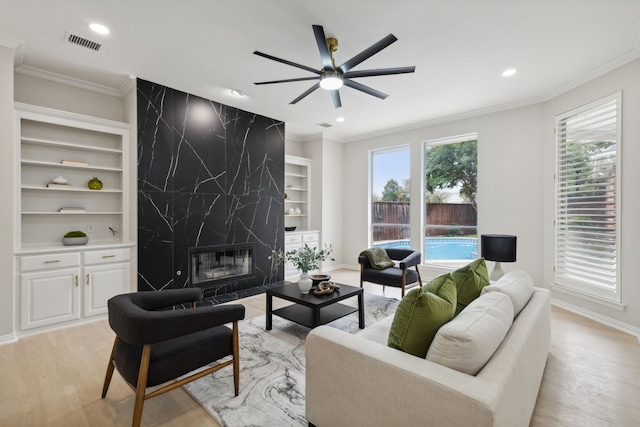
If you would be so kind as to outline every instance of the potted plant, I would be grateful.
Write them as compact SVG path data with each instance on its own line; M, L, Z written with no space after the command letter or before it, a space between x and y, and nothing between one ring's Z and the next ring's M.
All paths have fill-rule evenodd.
M84 232L80 231L70 231L64 235L62 241L63 245L67 246L80 245L85 245L88 241L88 237Z
M325 246L322 250L315 247L311 247L305 243L303 247L297 249L293 249L286 252L282 251L274 251L269 258L275 263L279 264L288 261L292 263L301 273L300 279L298 285L302 293L308 293L312 285L312 281L308 276L308 272L319 268L320 262L327 260L334 260L331 256L333 249L331 245Z

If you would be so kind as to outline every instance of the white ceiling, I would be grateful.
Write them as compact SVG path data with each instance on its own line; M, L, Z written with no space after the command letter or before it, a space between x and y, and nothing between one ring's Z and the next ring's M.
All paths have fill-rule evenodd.
M234 0L0 0L0 41L17 41L18 70L41 70L102 85L115 90L125 87L129 76L135 76L239 108L285 121L288 137L303 139L322 134L335 141L347 141L368 135L474 113L539 102L640 56L640 0ZM301 82L256 86L253 82L311 76L309 72L252 55L254 49L320 70L320 58L311 25L323 25L327 37L337 37L340 46L334 57L339 65L392 32L399 40L353 70L416 65L416 73L357 79L362 83L390 95L385 101L346 87L340 90L343 108L334 109L329 93L319 89L295 105L288 104L314 82ZM98 52L64 42L67 31L103 44ZM87 25L96 20L112 29L107 37L92 33ZM510 66L519 69L515 77L503 78L500 73ZM233 98L228 91L234 88L247 93L247 98ZM334 125L326 130L317 124L325 122ZM345 123L334 122L339 115L345 117Z

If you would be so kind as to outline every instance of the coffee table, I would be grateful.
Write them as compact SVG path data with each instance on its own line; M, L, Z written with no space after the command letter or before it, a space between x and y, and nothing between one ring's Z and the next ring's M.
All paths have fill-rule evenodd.
M330 294L315 296L311 290L308 294L303 294L299 289L297 283L285 283L284 285L266 290L266 330L272 330L272 315L276 315L304 326L311 328L328 323L357 311L359 315L359 329L365 329L364 313L363 288L340 284L340 288ZM273 311L273 297L277 297L295 303ZM356 296L358 300L357 307L347 306L338 302Z

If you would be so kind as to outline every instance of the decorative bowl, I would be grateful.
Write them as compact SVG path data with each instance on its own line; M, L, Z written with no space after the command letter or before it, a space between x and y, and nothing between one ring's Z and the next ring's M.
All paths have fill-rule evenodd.
M88 242L88 238L89 237L86 236L82 237L63 237L62 240L63 245L68 246L80 245L84 245Z
M290 227L285 227L285 231L292 231L296 230L297 227L296 226L292 226Z
M320 282L325 281L329 281L331 278L331 276L326 274L313 274L309 276L312 280L312 286L317 286Z

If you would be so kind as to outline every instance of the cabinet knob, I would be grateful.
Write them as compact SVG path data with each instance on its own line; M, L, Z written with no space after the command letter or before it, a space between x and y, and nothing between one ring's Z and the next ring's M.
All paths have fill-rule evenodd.
M90 274L87 274L86 277L86 285L89 286L90 282Z
M105 255L101 257L104 259L109 258L113 258L117 256L115 255Z
M60 262L59 258L58 260L50 260L44 261L44 265L45 264L59 263Z
M79 276L75 275L75 286L78 287L78 277Z

